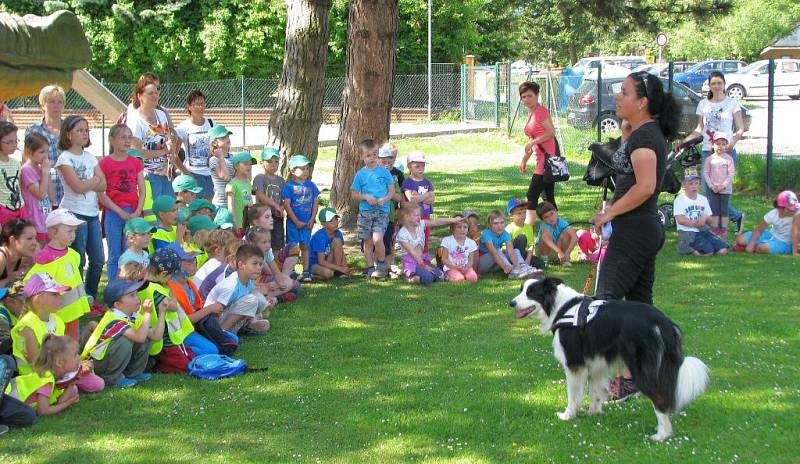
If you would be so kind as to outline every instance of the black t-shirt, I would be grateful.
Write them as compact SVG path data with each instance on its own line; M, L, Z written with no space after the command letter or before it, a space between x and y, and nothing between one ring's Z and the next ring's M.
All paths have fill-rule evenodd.
M631 153L640 148L647 148L653 150L656 154L657 159L656 170L656 191L643 203L636 208L619 216L621 218L657 214L657 199L659 194L660 186L665 174L667 149L667 143L657 123L649 121L633 131L627 140L621 144L620 149L613 155L613 163L616 174L614 179L615 183L615 190L613 200L616 201L620 198L637 182L631 162Z

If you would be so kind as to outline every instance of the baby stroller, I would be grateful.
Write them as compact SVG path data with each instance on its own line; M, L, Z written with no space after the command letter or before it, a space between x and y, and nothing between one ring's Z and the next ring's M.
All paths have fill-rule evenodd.
M683 169L697 165L702 162L702 155L698 147L703 140L701 136L676 145L667 155L665 176L659 188L660 193L666 192L675 195L680 191L683 174ZM588 185L599 186L606 184L610 190L614 191L613 179L614 171L612 159L615 152L619 149L621 139L613 139L606 143L594 142L589 147L592 155L583 178ZM675 228L675 222L672 201L658 204L658 215L665 228Z

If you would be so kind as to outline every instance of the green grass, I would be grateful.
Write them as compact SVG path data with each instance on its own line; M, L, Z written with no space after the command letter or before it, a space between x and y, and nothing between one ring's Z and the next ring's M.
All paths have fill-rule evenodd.
M541 334L531 320L516 321L506 302L518 292L519 282L489 276L472 285L437 283L426 289L395 281L365 283L358 279L306 285L298 302L280 306L271 318L274 327L264 338L246 338L238 354L254 366L270 366L268 371L220 381L202 381L182 376L157 375L152 381L134 388L81 396L81 402L58 416L42 419L30 430L15 430L0 438L0 463L122 462L478 462L795 462L800 394L800 345L797 288L800 260L789 256L756 256L740 254L704 259L676 255L675 233L670 231L658 261L655 301L685 332L685 353L699 357L711 367L712 383L708 391L674 420L675 438L657 445L646 438L657 425L650 402L642 398L606 408L605 415L562 422L555 415L566 403L564 376L552 356L551 336ZM429 174L437 189L436 211L449 214L472 206L484 217L490 208L503 207L510 196L523 196L529 179L516 171L519 156L481 154L520 151L500 136L474 135L421 141L401 140L401 153L420 147L430 155ZM600 193L580 182L580 165L573 165L573 180L556 188L563 214L569 221L587 221ZM769 208L769 202L757 197L736 197L736 202L748 215L749 226ZM589 269L587 265L549 271L581 289Z

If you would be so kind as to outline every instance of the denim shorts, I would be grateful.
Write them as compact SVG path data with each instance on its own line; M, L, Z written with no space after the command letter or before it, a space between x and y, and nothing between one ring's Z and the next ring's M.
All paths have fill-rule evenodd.
M771 230L768 229L763 231L755 245L757 246L765 242L769 247L769 254L792 254L792 245L775 238L772 234ZM749 244L752 237L752 232L745 232L744 237Z
M389 220L389 215L387 211L383 211L379 209L372 209L374 210L360 211L359 212L357 220L358 238L362 240L370 240L373 233L379 233L382 237L387 228Z

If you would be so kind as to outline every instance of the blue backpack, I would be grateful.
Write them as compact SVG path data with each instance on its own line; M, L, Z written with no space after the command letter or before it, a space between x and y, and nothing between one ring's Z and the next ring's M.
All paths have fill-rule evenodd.
M188 373L193 376L202 379L214 380L243 374L247 369L247 365L245 361L240 359L235 359L225 355L217 354L205 354L194 358L190 363L188 369Z

